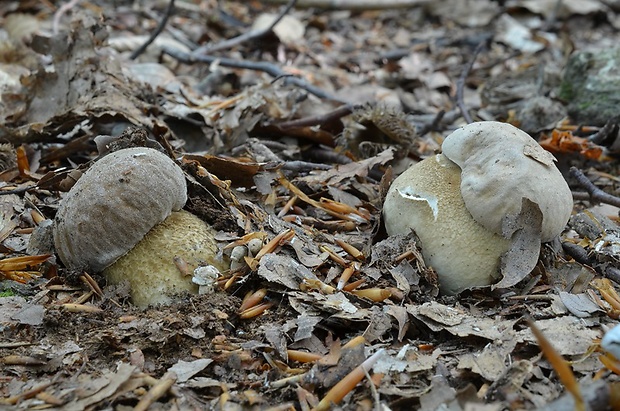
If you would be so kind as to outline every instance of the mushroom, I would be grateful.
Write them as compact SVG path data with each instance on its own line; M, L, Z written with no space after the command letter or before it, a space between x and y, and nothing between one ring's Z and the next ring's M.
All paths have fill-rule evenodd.
M56 215L53 234L55 247L60 258L68 268L103 273L111 284L127 280L130 284L132 301L139 306L169 302L173 294L183 291L197 292L198 287L191 280L191 271L200 264L220 265L216 258L218 250L214 238L214 231L196 216L181 210L187 199L185 178L181 169L169 157L151 148L140 147L123 149L106 155L91 166L77 182L63 200ZM182 272L183 263L187 263L186 272Z
M500 276L501 257L511 248L511 239L504 226L522 212L522 200L526 199L537 205L543 215L538 243L550 241L562 232L572 212L573 201L571 192L561 173L554 164L555 158L526 133L506 123L488 121L470 124L455 131L446 138L442 145L443 153L428 158L409 168L394 181L386 197L383 212L386 229L389 235L404 234L414 229L419 239L424 258L437 272L441 291L446 294L456 294L469 288L489 285Z

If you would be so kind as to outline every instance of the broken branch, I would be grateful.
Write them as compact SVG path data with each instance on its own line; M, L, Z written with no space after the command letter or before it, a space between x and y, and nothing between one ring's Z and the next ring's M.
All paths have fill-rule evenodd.
M162 52L186 64L191 64L199 62L210 64L217 61L220 66L233 68L254 70L263 72L275 78L282 78L286 85L293 85L299 87L320 98L326 99L343 103L348 103L346 101L327 92L309 83L302 78L291 76L275 64L267 62L257 62L245 60L237 60L229 58L207 55L196 55L188 53L169 47L163 47Z
M603 203L615 206L620 208L620 198L607 193L602 190L593 184L585 174L574 166L570 168L569 174L577 181L577 183L581 186L587 191L590 196L590 201L595 202Z

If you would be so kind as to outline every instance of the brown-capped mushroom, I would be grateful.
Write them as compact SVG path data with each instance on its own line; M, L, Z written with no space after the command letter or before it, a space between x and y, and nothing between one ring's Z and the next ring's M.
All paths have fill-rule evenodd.
M460 128L447 137L442 145L443 153L426 159L408 169L395 180L386 197L383 214L388 235L407 233L412 229L418 235L426 262L437 271L442 293L455 294L469 288L488 285L500 276L500 261L511 245L510 238L504 238L503 223L521 213L523 197L537 205L542 213L541 241L549 241L560 234L569 219L573 205L572 195L566 182L554 163L554 157L539 146L537 142L521 130L508 124L496 122L478 122Z
M187 212L180 211L187 199L185 178L179 166L167 156L151 148L138 147L123 149L104 156L88 169L62 201L55 219L54 242L59 257L68 268L88 270L92 272L103 272L112 284L125 280L130 282L133 303L140 306L170 301L170 295L186 290L197 293L197 286L191 282L191 271L201 263L219 265L213 230L201 220ZM178 266L180 261L186 263L190 270L189 275Z

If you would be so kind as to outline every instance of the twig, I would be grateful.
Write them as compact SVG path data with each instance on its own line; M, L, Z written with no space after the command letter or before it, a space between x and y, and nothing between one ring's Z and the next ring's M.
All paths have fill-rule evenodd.
M293 128L310 126L319 125L338 119L350 114L353 110L354 106L350 104L346 104L341 106L330 112L324 114L302 118L301 119L293 120L277 124L278 127L282 130Z
M618 127L617 120L609 120L604 126L595 133L589 136L587 140L593 143L600 145L604 145L605 141L609 139L610 135L617 139L618 133Z
M437 130L439 124L443 118L446 113L445 110L440 110L436 115L432 121L431 123L426 123L419 131L417 136L421 137L425 135L429 132L432 131Z
M191 53L194 55L201 55L231 48L247 41L261 38L270 33L273 29L282 19L296 4L297 0L289 0L286 6L269 26L261 29L251 30L243 34L233 38L225 40L215 44L208 44L198 48Z
M577 262L583 265L592 265L592 261L587 252L584 248L577 244L565 241L566 242L562 242L562 247L565 252Z
M472 68L479 53L480 53L487 43L487 40L485 39L478 44L475 49L469 62L465 67L461 75L457 81L456 100L457 107L458 107L467 123L472 123L473 120L466 108L463 98L465 82Z
M282 169L290 171L302 172L317 170L328 170L334 168L330 165L326 164L315 163L297 160L289 161L282 163L281 168Z
M314 146L304 151L304 156L308 159L314 161L318 161L322 163L348 164L352 162L351 158L350 158L345 155L334 150L323 147L318 146Z
M0 190L0 196L4 195L17 194L21 194L26 192L30 190L38 188L38 184L32 184L34 185L30 185L24 186L9 190Z
M616 268L617 267L608 266L605 270L605 277L606 277L611 280L618 284L620 284L620 269Z
M587 192L581 192L583 191L575 192L577 191L572 191L573 200L578 201L589 201L590 199L590 194Z
M307 8L318 8L344 10L376 10L387 9L410 8L430 3L432 0L384 0L380 1L374 0L299 0L297 6ZM265 0L269 3L283 4L287 0Z
M136 406L134 407L134 411L145 411L156 401L168 392L177 380L176 374L172 372L168 372L144 395L142 397Z
M582 187L589 193L590 197L590 201L595 202L603 203L615 206L620 208L620 198L607 193L595 186L585 175L582 171L573 166L571 167L569 172L570 176L574 178L578 184Z
M263 72L275 78L287 75L279 66L268 62L257 62L245 60L237 60L228 58L206 55L194 55L190 53L186 53L179 50L168 47L163 47L162 52L186 64L192 64L198 62L210 64L216 61L221 66L259 71ZM285 85L294 85L299 87L318 97L342 103L347 103L346 101L327 92L315 86L300 78L287 76L283 78Z
M375 411L379 411L382 409L381 406L379 394L371 377L367 369L363 368L364 374L368 381L371 392L374 402L374 409Z
M516 295L508 297L509 300L536 301L551 301L555 298L551 295L532 294L534 295Z
M30 342L9 342L5 343L0 343L0 347L1 349L5 349L20 348L21 347L34 345L36 343Z
M144 44L137 49L130 55L130 59L134 60L145 51L148 47L164 29L170 16L171 16L174 10L174 4L175 0L170 0L170 1L163 17L160 23L156 29L146 41Z
M377 361L384 353L384 349L380 349L354 369L330 389L316 407L313 408L313 411L325 411L331 408L333 404L338 404L364 377L367 370L371 369Z
M77 5L81 0L72 0L64 4L55 12L53 20L53 33L56 34L59 32L60 22L64 14L65 14L71 9Z

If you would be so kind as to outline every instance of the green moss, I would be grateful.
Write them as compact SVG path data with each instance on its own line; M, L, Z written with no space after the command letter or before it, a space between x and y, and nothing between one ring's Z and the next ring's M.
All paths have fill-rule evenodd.
M573 87L571 83L567 81L563 81L560 86L558 94L558 97L562 100L566 101L570 101L573 97L574 96L574 92Z
M9 289L2 291L0 291L0 298L5 297L11 297L16 295L14 291Z
M609 119L617 117L620 113L620 72L620 48L596 52L576 52L569 58L561 84L558 90L558 97L566 103L569 115L577 122L593 125L604 125Z

